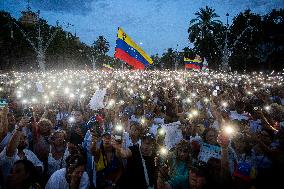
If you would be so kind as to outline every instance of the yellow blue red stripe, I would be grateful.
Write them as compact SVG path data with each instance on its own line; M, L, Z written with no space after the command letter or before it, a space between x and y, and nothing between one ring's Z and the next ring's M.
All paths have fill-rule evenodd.
M146 66L150 65L149 64L149 62L136 50L132 47L130 46L124 41L118 38L116 41L116 48L119 48L129 54L129 55L145 65Z
M184 57L185 68L190 69L195 69L200 70L202 66L202 61L197 59L192 59L186 58Z
M139 69L144 69L145 66L148 66L153 63L153 61L136 43L121 29L123 28L118 28L118 32L117 36L115 54L115 58L118 58L133 66L134 68Z

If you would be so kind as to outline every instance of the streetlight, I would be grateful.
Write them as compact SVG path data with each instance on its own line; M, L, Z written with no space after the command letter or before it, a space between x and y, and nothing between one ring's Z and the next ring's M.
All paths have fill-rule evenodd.
M175 55L175 71L177 71L178 61L177 63L178 56L177 58L178 54L178 50L177 52L178 45L178 43L176 48Z
M229 57L228 42L228 26L229 28L228 19L229 13L227 13L226 16L227 23L226 24L226 30L225 39L225 43L223 51L222 66L222 70L227 71L229 70L229 64L228 66Z

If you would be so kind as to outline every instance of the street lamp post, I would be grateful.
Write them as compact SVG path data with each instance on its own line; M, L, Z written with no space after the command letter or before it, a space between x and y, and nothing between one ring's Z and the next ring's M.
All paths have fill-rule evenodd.
M225 71L229 71L230 69L228 64L229 60L229 56L228 43L228 26L229 26L228 22L228 18L229 14L228 13L226 14L227 20L226 27L225 42L223 51L222 64L222 70Z
M177 63L178 57L178 53L177 49L178 47L178 43L177 46L175 53L175 58L174 56L175 60L175 71L177 71L178 61Z

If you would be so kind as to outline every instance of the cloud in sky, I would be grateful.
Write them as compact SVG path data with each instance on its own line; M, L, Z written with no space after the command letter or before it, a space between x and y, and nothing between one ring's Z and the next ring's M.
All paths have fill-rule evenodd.
M76 31L81 40L89 45L100 35L104 35L111 45L110 55L113 54L115 45L117 27L121 27L138 43L142 42L142 48L149 54L163 53L165 49L171 47L181 49L189 45L187 29L189 25L189 21L194 17L194 13L207 5L214 8L219 16L220 14L220 20L225 21L225 15L228 11L230 14L229 20L231 21L234 16L245 9L249 8L254 12L265 14L273 8L284 8L284 0L36 0L31 0L31 6L33 10L41 9L42 17L54 25L57 19L61 22L74 24L74 27L69 27L68 30L74 33ZM0 0L2 9L9 11L16 17L20 16L20 11L26 9L26 2L22 0Z

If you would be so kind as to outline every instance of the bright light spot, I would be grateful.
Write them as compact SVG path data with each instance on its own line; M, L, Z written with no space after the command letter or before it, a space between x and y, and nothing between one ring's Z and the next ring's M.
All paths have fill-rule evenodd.
M192 114L193 116L197 116L198 115L198 111L196 110L192 110Z
M221 104L225 109L228 105L228 103L226 102L222 102Z
M143 42L139 42L140 45L143 45Z
M115 104L115 100L113 99L111 99L108 104L108 106L113 106Z
M140 120L141 124L145 124L146 120L145 118L141 118L141 122Z
M160 129L158 133L160 135L164 135L165 134L165 130L164 129Z
M25 99L23 99L22 102L23 104L27 104L29 102Z
M71 116L70 118L69 116L68 122L70 123L74 123L75 121L75 117Z
M191 99L190 98L186 98L186 102L189 103L191 103Z
M167 155L168 151L166 148L162 147L160 150L160 154L164 156Z
M265 110L268 111L272 108L271 107L267 105L267 106L264 107Z
M234 130L232 126L226 126L224 129L225 133L229 135L233 134L234 132Z
M70 90L69 88L65 88L64 91L65 94L68 94Z
M116 131L122 131L123 130L123 126L122 125L118 125L115 127Z
M34 96L31 100L33 103L37 102L37 100Z
M204 102L207 103L209 102L209 99L208 98L204 98Z

